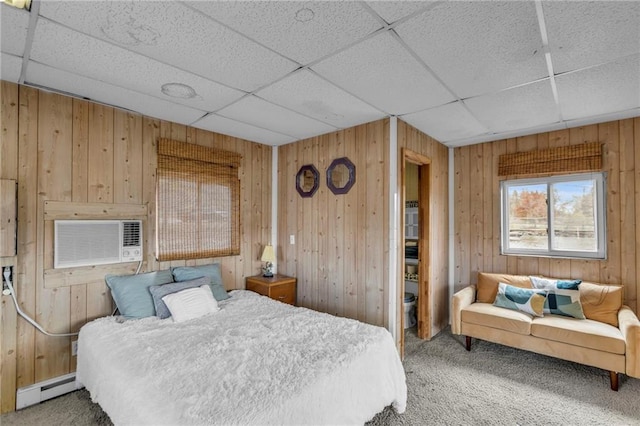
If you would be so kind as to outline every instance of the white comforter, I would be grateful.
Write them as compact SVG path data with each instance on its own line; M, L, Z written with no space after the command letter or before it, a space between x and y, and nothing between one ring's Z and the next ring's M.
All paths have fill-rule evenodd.
M221 311L187 322L173 324L172 319L160 320L155 317L119 323L115 317L100 318L81 328L78 345L77 379L90 391L93 401L99 403L115 424L243 424L362 424L390 404L400 413L404 412L406 404L405 374L391 335L383 328L280 303L248 291L232 291L230 299L220 302Z

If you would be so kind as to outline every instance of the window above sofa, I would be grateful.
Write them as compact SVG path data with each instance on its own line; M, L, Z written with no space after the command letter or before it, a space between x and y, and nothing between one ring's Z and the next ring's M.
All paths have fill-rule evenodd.
M501 253L507 255L526 255L550 257L600 259L606 258L606 224L605 187L606 177L604 173L599 172L526 179L505 180L501 182Z

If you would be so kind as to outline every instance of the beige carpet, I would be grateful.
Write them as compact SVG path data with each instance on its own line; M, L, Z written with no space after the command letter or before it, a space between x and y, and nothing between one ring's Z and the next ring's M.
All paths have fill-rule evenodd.
M446 330L429 342L419 340L411 330L407 337L405 367L409 392L407 412L399 416L390 407L376 416L368 425L495 425L640 425L640 380L622 376L619 393L609 390L609 374L605 371L480 341L474 340L471 353L465 350L461 340ZM81 390L20 411L0 416L1 426L20 425L111 425L110 420L96 404L91 404L87 391Z

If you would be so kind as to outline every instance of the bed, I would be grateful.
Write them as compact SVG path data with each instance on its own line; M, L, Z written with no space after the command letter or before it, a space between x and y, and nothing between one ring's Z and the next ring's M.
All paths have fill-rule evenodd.
M400 414L405 411L407 394L404 370L391 335L383 328L278 302L249 291L236 290L229 293L231 297L219 303L220 311L181 323L155 317L124 321L111 317L96 319L81 328L78 344L77 380L90 392L93 401L99 404L115 424L157 425L222 424L260 425L275 424L362 424L390 405Z

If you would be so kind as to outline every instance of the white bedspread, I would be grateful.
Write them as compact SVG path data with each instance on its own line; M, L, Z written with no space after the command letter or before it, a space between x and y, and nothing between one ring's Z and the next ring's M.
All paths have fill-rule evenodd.
M90 391L93 401L99 403L115 424L169 424L173 425L192 424L362 424L391 403L398 412L404 412L406 404L405 374L391 335L383 328L280 303L248 291L232 291L230 299L220 302L221 311L187 322L174 324L171 319L160 320L155 317L120 323L113 317L97 319L81 328L78 345L77 379Z

